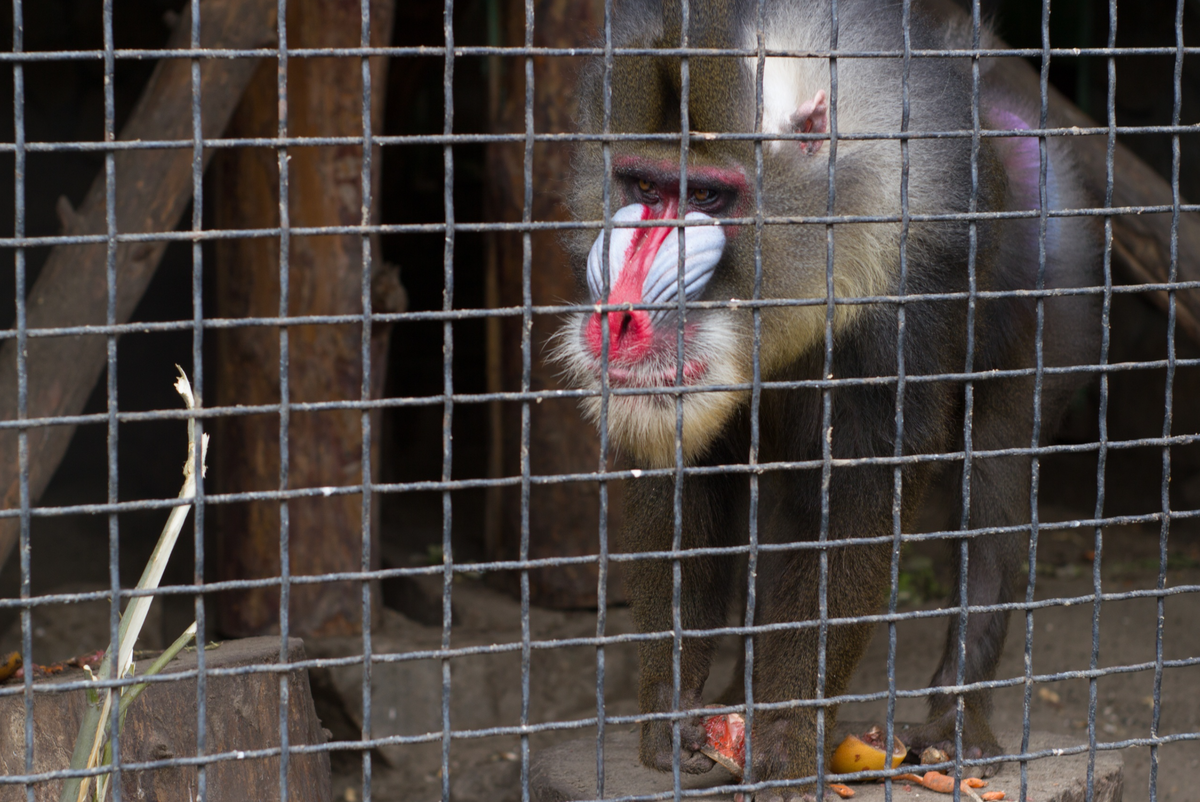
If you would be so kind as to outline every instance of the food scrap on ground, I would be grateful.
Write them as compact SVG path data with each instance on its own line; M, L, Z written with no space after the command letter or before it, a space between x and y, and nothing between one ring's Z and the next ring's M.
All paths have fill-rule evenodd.
M882 728L874 726L860 736L849 735L837 748L830 761L831 772L843 774L867 770L881 770L885 768L884 738L885 734ZM894 737L891 769L899 766L907 754L907 748L899 739Z
M952 794L954 790L954 778L950 776L937 771L926 771L923 776L910 773L898 775L892 779L900 781L912 781L929 790L939 793ZM974 797L980 796L974 793L973 789L987 787L987 781L977 778L963 778L960 784L960 789ZM979 797L987 802L992 802L992 800L1001 800L1005 797L1003 792L990 792Z
M705 717L706 744L699 751L728 770L737 780L744 776L745 744L745 720L741 714L733 713ZM885 733L880 727L874 726L860 736L849 736L838 747L830 761L832 772L839 774L870 770L883 770L885 757L883 747ZM952 794L954 789L954 777L932 770L921 775L909 773L894 776L893 781L909 781L936 793ZM988 783L980 778L964 778L960 785L961 791L979 802L997 802L1005 798L1004 792L998 791L977 794L973 789L986 787ZM940 749L928 748L921 753L922 762L929 764L945 762L949 759ZM894 738L892 761L892 768L899 767L907 754L907 749L898 738ZM846 784L830 783L827 787L843 799L853 797L856 792ZM744 794L735 794L735 800L740 798L744 801Z
M6 680L16 674L22 665L22 660L19 652L11 652L0 667L0 681Z
M919 762L923 765L929 765L949 762L949 755L944 751L935 747L931 746L926 748L921 753Z
M103 659L106 650L98 650L76 656L63 661L47 665L32 664L33 676L38 677L52 676L61 673L68 668L82 668L86 666L97 667ZM10 678L23 679L26 671L21 665L19 653L14 652L0 670L0 682ZM8 671L15 657L17 663Z
M740 713L709 716L704 722L707 737L707 741L701 752L728 770L735 778L742 778L744 770L745 719Z
M82 654L65 661L67 666L83 668L85 666L98 667L103 660L106 650L100 649L92 652Z

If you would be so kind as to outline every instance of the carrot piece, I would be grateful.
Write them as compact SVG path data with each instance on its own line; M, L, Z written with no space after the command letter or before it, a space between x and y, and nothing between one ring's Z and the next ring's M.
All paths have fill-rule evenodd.
M922 778L915 775L900 775L895 779L909 779L914 780L926 788L935 792L948 794L953 793L954 787L953 777L937 771L927 771ZM987 786L987 782L978 778L964 778L960 784L961 789L979 788Z
M994 791L982 794L981 797L985 802L997 802L1005 798L1005 792L1001 791Z
M954 781L952 777L946 775L936 771L929 771L924 774L920 781L922 786L938 793L953 793L954 785Z
M895 781L906 781L915 782L919 784L923 782L923 780L921 776L911 773L907 773L894 776L892 779Z
M835 783L831 783L828 787L843 799L852 797L855 795L855 791L846 785Z

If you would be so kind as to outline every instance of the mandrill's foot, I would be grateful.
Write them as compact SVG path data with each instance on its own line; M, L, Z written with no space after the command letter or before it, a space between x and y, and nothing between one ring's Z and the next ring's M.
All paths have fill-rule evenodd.
M769 713L762 712L755 723L752 745L754 768L753 778L757 781L783 780L794 778L804 780L801 784L762 789L753 795L754 802L817 802L817 790L814 778L816 774L816 727L815 716L806 712ZM832 783L825 782L823 802L832 802L840 798ZM835 722L831 716L827 716L827 732L832 733ZM830 753L827 745L826 754Z
M955 756L955 709L932 716L926 724L898 735L911 752L919 753L929 747L940 749L953 760ZM995 757L1004 753L988 724L984 715L973 712L969 707L964 711L962 741L964 747L962 758L968 760ZM986 778L994 776L1001 767L1001 763L990 763L985 765L963 766L963 776Z
M673 771L674 757L671 721L651 721L642 724L639 754L641 762L648 767L664 771ZM707 735L701 715L680 721L680 771L689 774L701 774L709 771L715 765L714 761L699 751L706 743Z

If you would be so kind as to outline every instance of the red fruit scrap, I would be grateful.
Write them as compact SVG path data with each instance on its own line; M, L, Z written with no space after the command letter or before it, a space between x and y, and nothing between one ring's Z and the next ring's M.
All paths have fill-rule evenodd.
M704 721L707 737L707 745L711 750L725 759L719 762L727 765L726 760L740 767L744 766L745 720L741 714L732 713L707 717Z
M860 736L860 740L865 744L881 751L884 751L884 730L878 726L876 724Z

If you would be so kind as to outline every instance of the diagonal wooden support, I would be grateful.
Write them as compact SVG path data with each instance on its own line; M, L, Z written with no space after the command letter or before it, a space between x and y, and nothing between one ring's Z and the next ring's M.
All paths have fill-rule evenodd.
M1168 212L1118 215L1113 218L1113 262L1115 277L1131 284L1167 284L1170 280L1170 264L1172 215ZM1113 166L1113 207L1161 206L1170 207L1173 203L1172 189L1168 182L1119 141L1115 146ZM1036 102L1040 99L1040 76L1025 59L1016 57L981 58L981 71L985 79L1009 86L1013 93ZM1088 189L1100 203L1104 201L1106 187L1107 137L1103 135L1078 136L1072 144ZM1177 282L1200 282L1200 214L1186 213L1179 216L1178 239ZM1095 128L1105 126L1092 119L1054 88L1050 87L1048 93L1049 128ZM1175 290L1177 327L1200 345L1200 289ZM927 6L935 15L961 17L962 13L951 0L929 0ZM1145 296L1165 311L1168 306L1168 293L1164 290L1149 290ZM1007 43L995 38L983 45L988 48L1009 48ZM1187 204L1181 196L1178 203Z
M179 148L117 151L114 155L116 191L115 226L119 233L155 233L173 231L192 198L192 92L191 61L182 57L161 60L120 135L120 140L180 140L187 143ZM105 324L107 304L107 242L55 246L27 299L27 329ZM27 419L79 414L106 364L107 337L100 335L73 335L57 337L30 337L27 342ZM201 46L240 49L268 46L274 40L276 8L275 0L204 0L201 9ZM257 66L257 59L205 59L200 62L202 135L207 139L221 135ZM167 242L122 243L116 247L116 323L127 323L154 275ZM29 503L40 497L64 455L76 426L56 425L28 428ZM106 234L105 175L100 174L77 212L59 204L66 235ZM20 508L18 429L0 429L0 488L5 512ZM0 347L0 421L18 420L17 340L7 338ZM0 566L19 538L19 517L0 518ZM191 7L187 7L168 47L188 49L191 41ZM211 148L203 156L206 165L212 154Z

